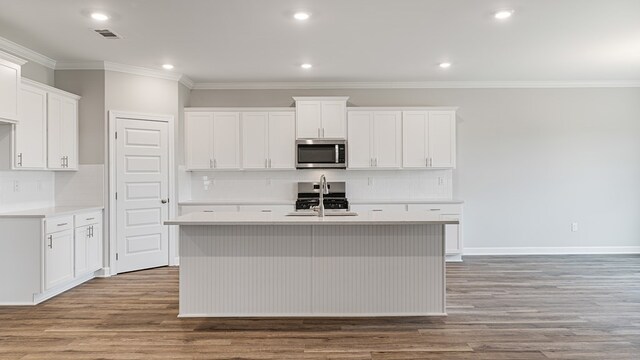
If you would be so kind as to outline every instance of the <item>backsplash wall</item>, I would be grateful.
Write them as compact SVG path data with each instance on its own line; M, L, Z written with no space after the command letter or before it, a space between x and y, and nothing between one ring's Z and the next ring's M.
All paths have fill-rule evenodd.
M0 212L7 212L27 210L38 208L44 208L53 206L54 202L54 175L52 172L38 171L0 171Z
M347 181L347 196L350 201L364 200L369 201L386 200L427 199L451 199L453 194L452 183L452 170L406 171L397 171L393 170L383 171L315 170L290 170L288 171L233 171L227 172L197 171L184 173L179 177L184 181L190 181L191 192L191 199L185 193L181 194L180 201L192 200L197 201L257 201L261 202L278 201L294 201L297 196L297 183L301 181L318 181L321 174L325 174L328 181ZM208 187L204 184L209 181Z

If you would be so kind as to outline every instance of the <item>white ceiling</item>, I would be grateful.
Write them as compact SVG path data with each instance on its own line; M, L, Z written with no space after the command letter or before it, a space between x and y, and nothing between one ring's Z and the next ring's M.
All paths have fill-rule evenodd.
M503 81L640 81L640 1L636 0L217 0L0 0L0 36L61 62L105 61L157 69L164 63L174 63L176 73L183 73L197 82L315 82ZM104 40L91 30L105 27L123 36L123 40ZM501 22L494 20L491 12L504 8L515 9L512 19ZM87 15L94 10L104 11L112 17L108 22L98 24ZM292 16L296 10L305 10L313 14L307 22L295 21ZM454 64L445 71L436 66L444 60ZM314 64L312 70L302 70L299 65L306 62Z

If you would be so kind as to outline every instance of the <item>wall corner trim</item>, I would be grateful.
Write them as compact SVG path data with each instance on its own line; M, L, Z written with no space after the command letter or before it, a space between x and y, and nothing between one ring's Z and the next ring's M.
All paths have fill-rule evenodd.
M475 255L567 255L590 254L640 254L640 246L593 246L589 247L492 247L466 248L463 250L464 256Z

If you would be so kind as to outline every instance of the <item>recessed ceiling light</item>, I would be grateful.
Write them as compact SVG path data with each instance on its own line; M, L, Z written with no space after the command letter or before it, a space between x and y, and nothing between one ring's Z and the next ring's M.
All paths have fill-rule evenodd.
M91 14L91 16L94 20L101 21L105 21L109 19L109 15L108 17L107 15L102 13L95 12Z
M451 67L451 63L447 62L443 62L439 64L439 68L440 67L445 69Z
M512 10L501 10L494 13L494 18L499 20L503 20L511 17L512 16L514 11Z
M165 64L161 66L166 70L171 70L175 67L171 64Z
M310 14L303 12L298 12L294 14L294 18L298 20L307 20L310 16Z
M306 63L304 64L303 65L302 63L301 68L305 69L309 69L312 68L312 64Z

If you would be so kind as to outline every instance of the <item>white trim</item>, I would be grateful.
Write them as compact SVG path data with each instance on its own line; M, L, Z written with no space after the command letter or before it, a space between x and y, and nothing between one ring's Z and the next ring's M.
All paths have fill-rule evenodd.
M116 177L116 157L115 134L117 127L117 119L131 119L149 121L159 121L168 123L168 133L169 141L168 145L169 167L169 207L168 218L171 219L176 217L177 212L178 196L175 185L176 181L175 174L175 149L175 120L173 115L150 114L109 110L106 135L107 137L106 143L108 148L105 149L108 161L107 167L108 171L105 174L105 180L108 185L109 192L105 194L105 222L108 230L109 256L109 267L104 269L109 269L108 275L115 275L118 273L116 260L117 242L117 231L116 222L110 219L116 219L116 206L111 206L115 201L115 193L117 188ZM167 260L169 265L174 265L174 262L177 257L176 251L177 239L177 227L173 226L168 228L168 241L169 251Z
M33 304L38 304L53 297L58 295L71 289L81 284L94 278L94 273L87 273L69 282L42 293L34 294L33 300L34 298Z
M258 313L206 313L184 314L179 314L177 318L210 317L218 318L243 317L259 317L264 318L291 317L295 318L300 317L337 317L341 318L348 317L422 317L426 316L433 317L444 317L448 315L446 312L430 312L426 313L416 312L395 312L373 313L316 313L312 312L296 313Z
M81 96L62 90L42 83L25 78L22 78L21 81L24 84L31 85L29 86L35 87L48 92L54 93L71 98L76 100L80 100Z
M101 70L118 72L163 79L175 81L179 81L188 87L194 82L184 75L164 70L155 69L104 61L92 61L88 62L57 62L55 70Z
M189 89L192 90L195 84L194 81L187 76L183 74L182 74L179 79L178 81Z
M19 57L13 55L9 53L2 51L0 51L0 59L5 60L16 65L17 65L21 66L28 62L27 61Z
M295 112L295 107L185 107L184 110L186 112Z
M348 101L349 97L350 96L293 96L294 101L344 101Z
M457 111L460 107L436 106L421 106L387 107L368 107L370 106L359 107L349 106L346 111Z
M195 83L193 90L220 90L277 89L404 89L471 88L617 88L640 87L640 80L613 80L609 81L432 81L410 82L221 82Z
M640 246L594 246L592 247L497 247L475 248L465 248L463 251L465 256L470 255L559 255L582 254L640 254Z
M27 62L23 59L37 63L53 70L56 66L56 61L44 55L34 51L0 36L0 49L11 53L23 58L22 61L23 61L22 65Z

